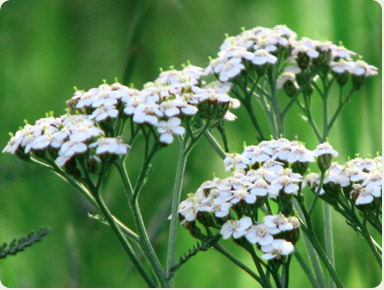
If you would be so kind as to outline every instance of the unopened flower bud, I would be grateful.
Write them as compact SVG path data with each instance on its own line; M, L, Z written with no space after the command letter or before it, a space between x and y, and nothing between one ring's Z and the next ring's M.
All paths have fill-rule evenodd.
M202 239L204 236L200 229L197 226L195 221L188 222L188 221L184 223L184 225L188 231L189 231L192 236L198 239ZM179 216L180 218L180 215Z
M332 161L333 156L336 157L338 156L338 152L333 149L331 145L327 142L325 142L317 146L316 150L314 150L314 154L318 157L317 164L318 162L318 166L322 173L323 172L324 172L330 168Z
M298 89L297 84L290 80L289 80L285 82L283 86L284 92L288 95L286 96L293 97L295 95Z
M299 52L297 56L297 61L296 59L298 66L302 69L304 69L308 67L310 62L310 59L308 55L304 52Z
M358 90L364 85L365 81L365 76L363 75L359 76L355 75L353 75L352 80L354 89Z
M347 71L343 73L334 73L335 78L337 83L341 86L345 85L347 83L349 75Z
M308 162L296 162L292 164L292 171L296 173L298 173L303 176L306 171L308 167Z

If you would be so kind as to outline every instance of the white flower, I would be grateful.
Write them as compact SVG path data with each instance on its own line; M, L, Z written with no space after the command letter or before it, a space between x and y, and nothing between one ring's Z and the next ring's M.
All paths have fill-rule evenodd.
M86 152L88 148L87 145L81 142L77 142L72 140L69 140L62 145L59 152L58 153L59 156L71 157L72 156L79 153L84 153Z
M258 162L264 162L270 159L272 154L272 151L269 149L265 147L255 146L247 146L242 154L246 158L251 160L251 164L253 165Z
M339 59L337 62L333 61L330 62L330 64L332 71L338 74L342 74L348 72L349 72L348 67L348 62L343 59Z
M97 139L97 141L89 145L89 148L96 148L96 154L99 155L105 154L107 153L117 155L125 155L130 147L129 145L123 143L123 141L117 138L103 137Z
M240 73L245 67L241 62L241 58L232 58L226 62L220 72L219 76L219 80L223 82L225 82L229 80L240 74Z
M223 237L223 239L228 239L232 236L234 237L233 238L237 239L247 234L247 229L252 226L252 221L250 217L244 217L239 220L229 220L223 224L222 229L221 227L220 233Z
M381 195L381 191L374 191L370 188L363 186L360 184L353 184L351 194L351 196L356 195L357 195L357 197L355 203L357 205L368 204L372 202L373 202L374 198L379 198Z
M269 185L265 180L260 178L253 183L251 187L250 193L255 195L258 196L266 196L268 193L269 189Z
M239 169L245 169L249 167L250 161L249 159L239 154L227 154L227 156L224 160L225 170L228 171L234 168Z
M263 224L253 225L250 229L248 229L246 234L246 238L249 242L253 244L257 243L262 246L265 246L270 244L274 240L272 235L269 232L267 227Z
M276 57L265 50L261 49L256 51L253 60L252 58L252 62L256 65L263 65L268 63L271 64L275 64L277 61L277 57Z
M305 53L308 57L312 58L310 59L317 58L319 55L319 51L318 53L315 49L315 44L313 40L307 38L303 38L300 42L295 43L294 48L292 52L293 55L296 55L300 53Z
M275 259L275 258L279 259L282 256L286 256L290 254L294 251L294 247L292 243L284 240L278 239L276 240L275 240L271 243L265 246L262 246L261 249L264 253L262 256L263 259L268 260Z
M377 68L373 66L368 64L365 62L361 60L356 60L358 61L349 61L347 65L346 66L349 71L354 75L359 76L365 76L365 77L378 74L377 73Z
M349 56L356 55L356 53L345 48L346 47L340 46L333 46L332 49L332 57L335 58L342 58L347 59L351 57Z
M23 139L25 136L25 131L23 130L18 130L16 133L10 140L6 146L3 150L2 153L6 153L7 152L13 154L17 153L16 152L19 148Z
M300 145L298 147L294 147L292 151L288 154L287 161L290 163L301 162L305 163L306 162L313 162L315 161L313 152L305 148L304 146Z
M287 194L293 194L298 192L299 188L299 187L296 183L295 185L295 180L290 177L286 175L281 175L276 178L276 179L272 181L270 188L270 197L274 197L278 195L279 191L283 191Z
M189 194L187 199L183 201L179 204L178 213L179 213L184 216L186 222L187 221L192 221L196 219L196 216L200 209L201 204L200 203L201 199L199 195L197 194Z
M233 205L229 202L224 202L223 200L219 199L215 198L217 199L212 199L210 205L205 207L203 206L201 207L201 211L205 211L212 212L214 213L216 217L220 218L225 217L229 214L229 211L232 206Z
M155 114L159 110L158 107L160 107L156 104L153 103L149 104L139 104L134 112L133 121L138 124L139 124L147 123L155 126L159 123L158 118Z
M100 104L98 108L91 113L90 119L93 119L97 121L98 122L100 122L107 119L108 118L117 118L118 114L118 110L116 109L114 105L104 105Z
M162 121L158 123L157 131L160 133L160 142L168 144L172 143L174 139L173 134L179 135L183 135L185 133L185 129L181 125L180 127L181 121L178 117L174 117L172 118L171 118L166 121Z
M338 157L338 152L334 150L332 146L327 142L325 142L323 143L318 145L316 149L313 151L314 155L318 157L323 155L325 154L329 154L333 156L334 157Z
M279 215L268 215L263 217L264 224L268 229L269 233L273 235L278 234L283 231L291 231L293 228L293 226L285 216L281 214L277 214Z

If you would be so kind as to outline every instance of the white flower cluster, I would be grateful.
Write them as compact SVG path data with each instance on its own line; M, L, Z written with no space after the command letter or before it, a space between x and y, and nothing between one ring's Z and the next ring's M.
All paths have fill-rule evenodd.
M96 148L94 159L99 160L98 155L106 154L121 155L126 155L129 145L123 143L117 138L105 138L103 130L96 126L96 123L86 115L64 115L58 118L50 117L40 119L33 125L28 124L16 132L7 145L2 151L14 154L20 149L25 155L31 152L49 152L59 166L63 166L76 155L83 154L87 152L89 148Z
M227 171L232 169L239 170L248 169L261 163L263 163L263 167L268 169L276 174L277 172L282 171L284 163L290 163L292 164L297 162L302 163L313 162L315 161L314 157L319 155L317 151L312 152L305 147L303 143L296 141L290 141L284 138L276 140L262 141L256 146L247 146L242 154L229 154L224 160L225 168Z
M145 124L156 127L155 128L160 135L160 142L167 144L171 144L174 139L174 135L183 135L186 129L180 125L184 116L193 116L197 114L200 108L201 104L207 102L222 105L228 105L227 107L237 108L239 104L238 100L230 98L226 92L231 88L226 85L217 85L214 83L210 84L205 87L199 87L200 82L200 78L203 74L203 69L192 65L188 65L182 70L171 70L162 72L158 78L153 82L146 83L142 90L133 89L117 83L111 85L103 84L86 92L82 91L76 92L73 98L67 102L72 111L78 110L83 113L90 115L90 119L100 122L110 119L115 119L122 115L126 117L131 117L133 122L140 125ZM233 120L236 118L227 109L223 114L226 119Z
M298 41L296 33L283 25L278 25L271 29L262 27L258 27L244 31L237 36L227 37L221 46L217 58L212 59L206 71L215 74L220 81L224 82L231 81L240 75L242 71L252 67L263 67L267 65L273 65L277 63L279 58L284 58L285 72L285 76L280 82L278 87L281 88L284 81L295 79L295 75L301 73L302 69L306 68L311 64L324 66L328 66L334 73L338 74L349 73L356 76L368 76L377 74L377 68L360 60L354 61L351 57L357 54L341 46L338 46L329 41L320 41L314 40L304 37Z
M263 141L257 146L247 146L242 154L229 154L224 161L227 170L235 169L233 175L224 179L217 178L203 183L194 194L189 194L187 199L180 203L178 212L182 218L182 224L198 220L200 214L211 214L217 219L229 219L221 228L221 233L224 239L231 237L236 238L245 236L249 242L259 244L264 252L270 254L263 257L267 259L288 253L291 248L287 243L277 242L271 243L275 240L271 237L282 232L295 229L300 225L295 217L284 217L283 215L265 216L263 223L258 223L252 226L251 217L244 217L238 220L231 219L231 208L235 211L237 207L250 206L257 208L268 198L276 198L283 195L289 196L298 192L299 188L297 183L302 182L302 175L289 168L292 164L314 162L317 155L321 155L331 149L325 150L326 144L322 144L313 152L305 148L302 143L281 138L277 140Z
M376 200L381 200L382 190L382 157L379 156L373 159L368 158L364 159L360 158L356 158L349 161L344 165L340 165L335 162L331 165L330 169L327 171L323 182L324 186L320 191L320 195L324 195L326 192L323 188L328 185L337 185L349 191L350 198L354 200L356 205L365 205L370 204ZM306 175L304 185L308 184L312 190L318 187L320 180L320 175L315 173Z
M283 239L274 239L273 235L276 235L298 229L300 224L296 217L291 217L287 218L283 215L279 214L280 215L271 215L265 216L262 223L258 223L254 225L251 218L246 216L238 220L234 220L230 219L223 224L220 233L223 237L223 239L228 239L232 237L236 239L244 237L251 243L260 245L263 252L262 258L268 260L291 254L295 248L292 243Z

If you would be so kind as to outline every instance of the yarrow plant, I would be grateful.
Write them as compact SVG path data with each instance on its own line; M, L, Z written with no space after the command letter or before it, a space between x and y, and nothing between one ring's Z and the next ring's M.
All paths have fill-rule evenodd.
M55 118L52 112L32 125L28 123L14 134L2 152L14 154L23 160L46 167L73 185L86 197L96 210L90 217L110 226L129 257L149 287L172 287L175 275L182 265L198 252L213 248L249 274L263 287L289 287L289 270L292 257L296 257L314 287L344 287L335 269L330 214L330 207L341 213L348 223L366 240L381 266L381 246L371 236L367 222L381 234L382 156L371 159L354 158L343 166L331 161L339 155L328 142L328 135L338 116L354 94L364 85L366 77L377 74L377 69L356 57L356 53L327 41L317 41L305 37L298 39L296 33L285 26L279 25L271 29L257 27L227 38L221 46L217 58L211 59L206 69L187 63L180 71L173 68L161 72L157 79L144 85L142 89L126 86L116 81L112 84L104 83L87 91L78 89L68 101L66 114ZM139 203L142 189L149 179L154 156L176 140L180 143L170 216L167 261L163 264L148 238ZM222 158L226 170L231 172L231 176L206 181L194 192L181 201L183 178L188 158L195 145L203 135ZM113 214L101 196L101 186L112 167L116 167L123 183L128 206L135 227L130 228ZM242 154L230 152L224 120L233 121L237 118L231 111L241 105L245 106L259 141L258 145L245 146ZM320 144L313 150L306 149L304 142L284 138L284 118L295 103L302 112L302 116L312 128ZM199 240L198 244L175 263L175 248L178 228L180 224ZM130 151L135 149L139 136L144 139L143 162L136 181L132 182L126 168ZM319 199L324 201L326 250L319 241L311 217L313 210ZM255 265L255 270L251 269L222 246L222 240L231 240L249 253ZM312 98L319 98L323 101L322 133L313 116L311 105ZM262 127L254 110L255 100L261 106L268 121L269 131ZM330 116L328 99L333 89L338 90L339 103ZM303 239L312 265L310 267L295 245ZM218 130L223 139L224 151L214 136L213 129ZM320 260L329 274L327 282ZM268 133L272 136L270 141L265 139ZM307 198L312 198L312 203L308 206Z

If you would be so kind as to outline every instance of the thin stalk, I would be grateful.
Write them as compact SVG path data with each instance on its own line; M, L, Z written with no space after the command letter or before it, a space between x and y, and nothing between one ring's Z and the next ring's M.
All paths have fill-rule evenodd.
M142 188L144 186L146 175L147 177L149 166L156 152L161 148L157 142L153 147L151 151L147 155L145 159L144 163L142 167L133 192L133 201L136 201L138 198Z
M333 268L335 268L334 250L333 239L332 221L331 216L330 205L327 203L323 203L324 228L326 253ZM323 76L322 80L323 86L323 96L322 94L323 100L323 138L322 142L324 142L326 138L329 134L330 127L328 125L328 102L329 90L332 82L327 86L327 78ZM332 288L334 284L333 280L329 276L328 286ZM322 173L322 179L324 179L324 173Z
M260 277L245 265L235 257L229 252L220 245L217 243L213 244L213 246L216 250L217 250L234 263L247 273L256 280L264 287L265 287Z
M151 265L154 271L154 273L159 280L162 287L171 287L167 279L163 268L153 248L148 236L137 199L134 198L137 196L136 192L132 191L132 187L125 167L125 163L121 162L116 164L121 177L123 181L124 187L127 194L128 202L132 215L140 240L140 244L144 250L143 253Z
M322 267L321 266L319 258L310 240L307 235L307 233L304 233L303 236L306 249L313 268L316 276L316 279L319 285L319 287L324 288L326 287L326 283Z
M288 260L284 263L283 268L283 284L284 288L288 288L289 286L289 269L292 256L293 255L289 255L288 258Z
M180 141L180 150L177 168L176 175L174 190L172 199L171 216L171 220L169 233L168 246L168 250L166 270L166 275L169 276L172 268L174 264L175 248L178 223L178 206L180 202L181 193L183 180L188 154L185 153L186 148L185 139Z
M310 281L313 287L318 288L320 288L320 286L317 280L314 275L312 270L304 259L303 257L297 248L296 247L294 254L299 263L303 269L305 274L306 274Z
M268 121L272 136L276 139L278 138L277 133L276 126L274 120L273 114L272 114L270 109L268 109L269 104L267 104L267 102L264 98L263 96L257 96L256 94L257 98L257 99L261 104L263 108L267 115Z
M308 256L315 274L318 287L325 288L326 284L324 274L318 257L308 237L307 238L307 234L304 230L303 239L304 237L304 242ZM295 199L294 198L293 202L295 206L298 211L300 218L305 220L304 214L301 208L301 206L299 202ZM302 229L304 226L303 224ZM312 285L315 286L315 284Z
M204 135L212 146L222 159L226 158L226 154L224 150L222 149L220 145L210 131L206 131L204 134Z
M140 261L139 261L132 248L125 236L113 218L111 213L105 204L100 194L97 191L95 194L95 198L102 212L115 234L122 245L124 249L136 267L143 278L150 287L155 288L157 287L148 275Z
M224 147L226 152L229 152L230 151L229 146L228 140L226 134L225 130L224 125L221 124L217 127L221 135Z
M239 100L242 102L246 109L257 132L257 137L259 141L265 140L261 127L254 112L252 108L250 99L252 98L246 96L245 99L243 98L237 90L234 89L232 90Z
M276 88L277 72L276 70L275 73L272 75L270 77L271 99L273 107L274 114L277 130L277 135L278 133L277 139L282 134L284 130L283 127L282 113L281 112L278 100L277 92Z
M332 223L331 218L330 205L327 203L323 203L324 220L325 230L325 246L327 255L333 268L335 268L334 252L333 239ZM328 287L333 288L335 285L333 279L332 280L329 276Z
M325 172L321 172L321 175L319 184L315 194L315 197L308 211L309 216L311 216L311 214L313 210L317 200L320 194L320 192L322 188L325 176Z
M326 267L328 271L334 280L337 286L337 287L342 288L344 287L338 276L331 263L328 257L325 253L315 235L313 231L312 225L310 217L307 212L304 205L299 200L299 205L306 221L306 232L308 237L320 258Z
M334 123L341 112L345 106L349 103L354 92L354 90L353 89L350 93L342 103L340 104L339 105L336 111L330 121L328 126L328 130L330 130L334 124Z
M251 255L258 272L265 286L266 285L268 286L266 287L271 287L270 281L269 280L265 274L262 267L259 259L257 255L254 250L253 246L251 245L250 244L249 248L245 248Z
M322 138L318 129L313 119L308 107L309 107L309 105L307 101L307 99L304 95L305 106L303 106L298 100L297 103L302 110L306 113L308 120L308 121L312 128L318 140L321 142Z
M43 166L50 168L52 172L53 172L67 182L71 184L77 189L78 189L83 196L94 206L97 211L101 212L100 208L93 195L89 190L84 184L80 183L73 178L67 174L59 167L54 163L50 166L36 159L32 159L36 164L40 164ZM123 223L116 217L112 215L112 216L115 221L120 227L123 232L130 238L137 243L139 241L138 239L138 235L131 229Z

